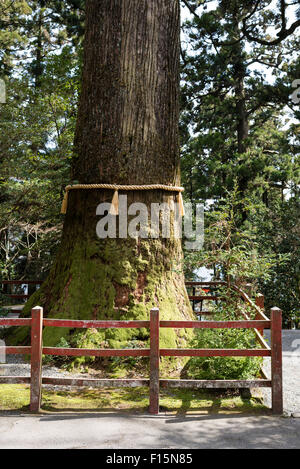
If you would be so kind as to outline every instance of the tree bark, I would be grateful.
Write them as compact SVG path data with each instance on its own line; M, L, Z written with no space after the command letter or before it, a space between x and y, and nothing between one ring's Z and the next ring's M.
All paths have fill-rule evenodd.
M236 106L237 128L237 149L239 154L244 154L247 150L247 139L249 135L249 127L248 116L246 106L245 81L246 73L246 67L244 54L241 42L241 40L237 41L241 36L241 32L239 27L240 21L238 10L233 13L233 28L235 32L235 36L234 39L238 42L233 46L234 70L234 74L233 74L235 85L234 87L235 91ZM249 179L249 175L244 173L239 175L238 181L238 185L241 198L244 198L248 187ZM239 208L242 224L247 220L247 213L242 204Z
M178 108L179 56L179 6L177 0L139 0L87 1L85 48L85 59L81 95L75 140L74 179L84 183L103 182L113 182L121 184L165 183L170 184L179 183Z
M179 0L87 0L82 87L75 136L75 149L72 168L73 180L80 183L151 184L180 185L178 124L179 106L179 37L180 28ZM50 275L39 291L28 302L25 313L35 304L43 305L45 316L92 319L146 319L153 305L159 307L161 319L191 318L192 313L184 284L181 241L175 238L141 239L98 239L96 232L97 221L96 208L101 201L110 202L114 193L110 190L74 190L69 192L68 208L64 224L61 247ZM149 207L152 202L166 202L170 204L175 200L176 192L150 191L127 191L128 203L143 202ZM147 339L148 331L122 329L115 332L107 331L105 337L110 346L117 346L135 337ZM161 339L162 346L173 347L183 341L186 335L179 336L172 330L165 329ZM44 332L44 344L55 345L59 338L59 331L47 328Z

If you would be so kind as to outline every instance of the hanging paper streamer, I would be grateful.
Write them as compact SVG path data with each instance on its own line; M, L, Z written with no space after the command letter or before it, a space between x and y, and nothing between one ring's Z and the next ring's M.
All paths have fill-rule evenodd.
M177 196L177 202L179 205L180 212L181 216L184 216L185 214L183 201L182 194L180 191Z
M61 211L62 214L66 214L68 201L68 191L66 190L64 194L64 197L62 202Z
M115 190L114 194L112 199L111 206L109 213L113 215L118 215L119 213L119 205L118 190Z

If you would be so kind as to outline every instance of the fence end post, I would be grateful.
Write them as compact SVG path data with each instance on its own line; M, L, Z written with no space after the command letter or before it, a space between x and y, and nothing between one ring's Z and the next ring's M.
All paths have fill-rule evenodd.
M159 361L160 357L159 344L159 308L153 308L150 312L150 367L149 404L149 413L157 415L159 412Z
M39 306L35 306L31 312L32 316L31 325L31 375L30 398L30 411L35 412L39 412L41 404L41 395L42 373L42 340L43 318L43 308Z
M274 414L283 414L283 401L282 378L282 311L276 307L271 308L271 352L272 394L272 410Z

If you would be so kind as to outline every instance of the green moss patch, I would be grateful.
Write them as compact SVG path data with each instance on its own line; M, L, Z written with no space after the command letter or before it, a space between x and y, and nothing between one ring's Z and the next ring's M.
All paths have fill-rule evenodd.
M70 411L78 410L83 411L128 411L147 412L149 404L149 389L145 387L137 388L105 389L91 389L85 388L81 390L57 391L43 390L42 412ZM270 411L257 398L249 398L245 399L238 395L231 395L227 393L213 392L202 390L169 389L160 391L160 407L162 412L175 413L180 415L188 413L201 413L205 414L228 413L256 414L269 413ZM28 385L15 385L1 384L0 389L0 410L5 411L17 410L24 412L29 412L30 389Z

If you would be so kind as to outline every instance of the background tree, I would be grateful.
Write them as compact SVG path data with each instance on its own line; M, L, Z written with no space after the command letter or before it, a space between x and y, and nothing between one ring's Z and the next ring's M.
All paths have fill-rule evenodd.
M47 1L47 9L41 7L41 2L28 1L25 12L19 8L22 2L18 2L19 10L15 12L14 23L22 31L22 42L10 52L8 69L8 53L4 54L5 44L1 45L3 70L6 66L7 104L0 106L0 169L1 173L0 196L0 254L1 278L7 279L20 278L45 278L53 261L61 233L61 217L56 207L60 202L65 184L69 179L70 162L78 97L81 60L79 33L76 47L66 33L66 26L56 13L56 23L49 18L55 13ZM38 87L36 70L37 44L38 29L34 19L39 14L43 18L40 41L40 56L43 73L38 75ZM10 6L16 10L17 2L10 2ZM12 16L6 26L12 23Z
M226 189L232 188L237 178L241 198L257 190L262 198L265 190L263 185L281 183L284 178L286 183L290 174L282 164L281 173L277 172L277 180L269 181L268 170L273 149L268 137L263 145L257 145L257 133L270 119L269 129L275 124L275 130L279 129L281 124L279 114L289 102L291 91L291 83L283 82L282 77L289 59L283 60L283 45L268 47L246 43L241 24L244 17L252 12L253 2L219 2L217 8L194 15L185 28L189 46L193 53L185 52L183 62L183 112L182 126L188 126L185 136L183 151L183 167L190 183L197 192L193 194L205 199L224 196ZM274 75L279 80L271 84L265 73ZM266 22L264 27L266 32L270 23ZM269 2L261 2L261 8ZM193 178L200 183L193 184ZM189 168L189 164L194 165L194 169Z
M237 180L240 204L235 204L235 223L240 233L250 232L255 245L257 259L264 259L267 252L275 261L273 274L266 282L257 268L254 272L267 298L267 306L277 303L283 308L286 319L300 309L300 297L298 289L298 262L295 253L299 251L299 184L299 106L290 99L293 92L292 83L299 76L299 59L295 51L299 44L297 10L285 2L277 2L275 8L270 8L270 1L238 2L202 2L184 1L192 16L183 26L185 41L182 46L182 69L183 73L181 126L183 182L189 195L194 202L210 200L212 215L224 212L224 204L228 203L235 190ZM198 264L211 265L211 259L216 257L212 245L207 250L194 258ZM225 248L219 255L219 262L214 262L215 269L226 276L220 257L235 259ZM239 252L245 243L236 236L232 248ZM288 254L290 258L283 265L278 259ZM208 230L212 231L209 212L206 217ZM188 254L187 265L190 272L191 258ZM244 258L240 256L237 265ZM289 223L285 222L288 213Z

